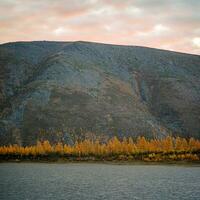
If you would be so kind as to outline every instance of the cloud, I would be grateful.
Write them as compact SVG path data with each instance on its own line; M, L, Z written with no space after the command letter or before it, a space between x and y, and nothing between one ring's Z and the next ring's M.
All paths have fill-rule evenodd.
M199 37L200 39L200 14L199 9L200 5L200 1L192 0L169 0L167 1L153 0L67 0L41 0L0 0L0 43L12 41L25 40L84 40L108 43L148 46L158 48L171 49L184 52L200 54Z
M160 33L167 31L169 31L169 28L161 24L156 25L154 27L154 31Z
M54 34L58 36L63 34L67 31L62 27L60 27L56 28L53 32Z
M200 37L195 37L195 39L194 37L192 41L195 46L200 48Z

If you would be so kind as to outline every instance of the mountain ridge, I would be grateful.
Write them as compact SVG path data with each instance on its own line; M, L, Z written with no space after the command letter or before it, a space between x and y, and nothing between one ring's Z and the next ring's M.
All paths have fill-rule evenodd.
M199 54L192 53L179 51L167 49L158 48L149 46L131 45L126 44L122 44L108 43L92 41L80 40L69 41L55 40L39 40L25 41L21 40L23 41L14 41L10 42L0 43L0 46L8 45L11 44L11 45L13 44L30 43L62 43L85 43L89 44L104 45L119 46L123 47L127 47L142 48L155 50L169 52L180 54L190 55L199 56L200 56Z

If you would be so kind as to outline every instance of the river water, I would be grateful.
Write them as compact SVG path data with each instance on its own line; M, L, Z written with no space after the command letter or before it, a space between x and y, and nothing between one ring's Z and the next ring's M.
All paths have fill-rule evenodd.
M39 199L43 200L47 199L60 200L111 200L109 199L117 200L132 199L165 200L175 199L180 200L189 199L193 200L200 199L200 167L196 166L185 166L163 165L128 165L106 164L92 164L80 163L68 164L20 163L4 163L0 165L0 200L9 200L13 199L24 200L35 200Z

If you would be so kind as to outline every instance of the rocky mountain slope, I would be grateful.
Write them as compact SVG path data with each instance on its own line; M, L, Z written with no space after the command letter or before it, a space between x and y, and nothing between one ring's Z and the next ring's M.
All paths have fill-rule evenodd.
M77 137L107 137L115 135L120 137L144 135L148 137L162 137L169 133L186 137L192 136L200 139L200 56L179 53L142 47L112 45L83 42L55 42L40 41L36 42L19 42L0 45L0 144L14 143L27 144L33 144L39 139L48 139L53 142L63 140L70 143Z

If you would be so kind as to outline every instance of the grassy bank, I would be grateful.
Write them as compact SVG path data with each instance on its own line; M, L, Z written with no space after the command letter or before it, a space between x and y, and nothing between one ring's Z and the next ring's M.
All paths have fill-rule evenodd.
M163 163L186 163L184 162L193 163L200 163L200 152L183 152L175 153L177 152L166 153L163 152L159 153L141 153L129 155L121 155L123 154L117 155L95 156L96 155L81 156L69 155L65 154L61 155L52 153L47 155L39 155L35 156L29 155L22 155L14 154L16 155L10 154L4 155L0 155L0 162L54 162L111 162L124 163L141 162L150 163L154 162Z

